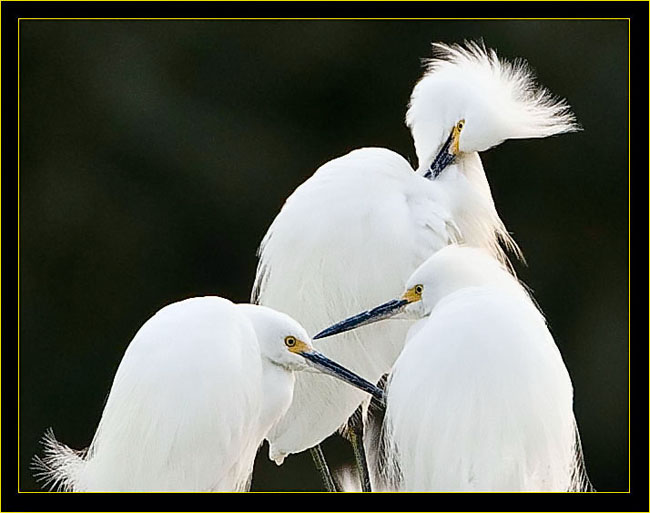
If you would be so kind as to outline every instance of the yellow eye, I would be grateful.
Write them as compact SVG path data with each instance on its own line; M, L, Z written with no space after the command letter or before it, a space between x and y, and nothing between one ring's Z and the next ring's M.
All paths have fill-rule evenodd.
M423 292L423 285L416 285L414 288L414 292L419 296L421 296Z
M457 124L456 126L459 131L463 129L465 124L465 120L460 120Z
M295 346L297 341L295 337L291 336L287 336L284 340L286 346L289 347L293 347Z

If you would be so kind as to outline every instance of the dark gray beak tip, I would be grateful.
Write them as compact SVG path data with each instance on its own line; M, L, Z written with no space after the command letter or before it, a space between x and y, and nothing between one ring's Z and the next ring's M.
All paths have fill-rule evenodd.
M404 299L394 299L374 308L351 317L337 323L321 331L312 337L312 339L319 339L341 333L388 318L400 312L409 302Z
M324 338L330 336L330 334L335 334L336 332L335 327L336 329L337 325L334 325L321 331L312 337L312 340Z
M316 351L299 353L312 365L311 366L324 373L339 379L358 389L363 391L371 395L380 401L384 401L384 394L382 390L372 383L359 376L341 365L329 359L322 354Z

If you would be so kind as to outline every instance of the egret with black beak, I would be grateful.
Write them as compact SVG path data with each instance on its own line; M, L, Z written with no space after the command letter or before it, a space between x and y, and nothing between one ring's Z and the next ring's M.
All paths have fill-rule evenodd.
M255 455L268 432L289 408L294 388L294 371L311 371L329 375L382 399L382 390L314 350L303 327L286 315L261 306L234 303L219 297L198 297L184 300L164 307L143 325L129 345L119 366L97 430L89 448L78 452L56 441L51 431L44 438L45 453L43 458L36 458L37 475L53 488L70 491L245 491L249 489Z
M423 263L407 281L403 294L374 308L344 320L315 335L314 339L335 335L386 319L409 318L416 321L409 331L404 349L398 358L388 380L383 433L383 474L376 478L392 491L585 491L591 489L584 469L578 432L573 411L573 388L568 372L543 316L526 290L512 274L485 250L451 245L440 250Z

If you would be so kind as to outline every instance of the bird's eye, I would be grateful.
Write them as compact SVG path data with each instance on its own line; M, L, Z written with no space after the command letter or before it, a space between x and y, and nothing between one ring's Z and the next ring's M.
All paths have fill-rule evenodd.
M284 339L286 347L294 347L296 344L296 338L291 336L289 336Z
M463 129L465 124L465 120L461 120L456 124L457 128L459 131Z
M417 295L422 295L423 291L423 285L416 285L414 289L414 290Z

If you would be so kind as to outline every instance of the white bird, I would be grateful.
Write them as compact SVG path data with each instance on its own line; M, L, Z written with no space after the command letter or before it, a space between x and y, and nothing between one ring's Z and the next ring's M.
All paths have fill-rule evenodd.
M523 61L509 63L498 59L495 52L473 42L464 47L433 44L434 57L428 61L426 72L414 88L406 118L414 139L419 165L416 173L402 156L384 148L362 148L324 164L289 197L263 238L259 251L259 261L252 301L288 313L313 333L354 311L359 311L398 293L412 272L437 249L454 242L483 248L502 261L506 261L500 242L519 256L518 249L499 218L478 153L509 139L541 137L577 130L567 104L536 84L532 73ZM315 375L298 376L293 402L287 414L269 433L270 457L280 465L286 455L303 451L321 442L345 423L365 397L360 392ZM319 349L375 383L391 368L403 346L410 321L391 321L316 344Z
M452 245L440 250L423 263L408 280L402 296L336 324L314 337L329 336L394 316L419 319L409 331L405 347L389 376L383 430L385 476L392 491L580 491L589 490L573 410L573 387L564 362L542 315L525 289L507 269L484 250Z
M45 457L35 459L39 475L54 487L69 491L245 491L249 485L256 453L266 434L286 411L291 403L294 384L294 371L311 369L335 376L370 393L382 394L376 387L314 351L305 329L287 315L257 305L235 304L220 297L201 297L184 300L164 307L143 325L129 345L119 366L96 433L87 451L77 451L57 442L51 432L45 436Z

